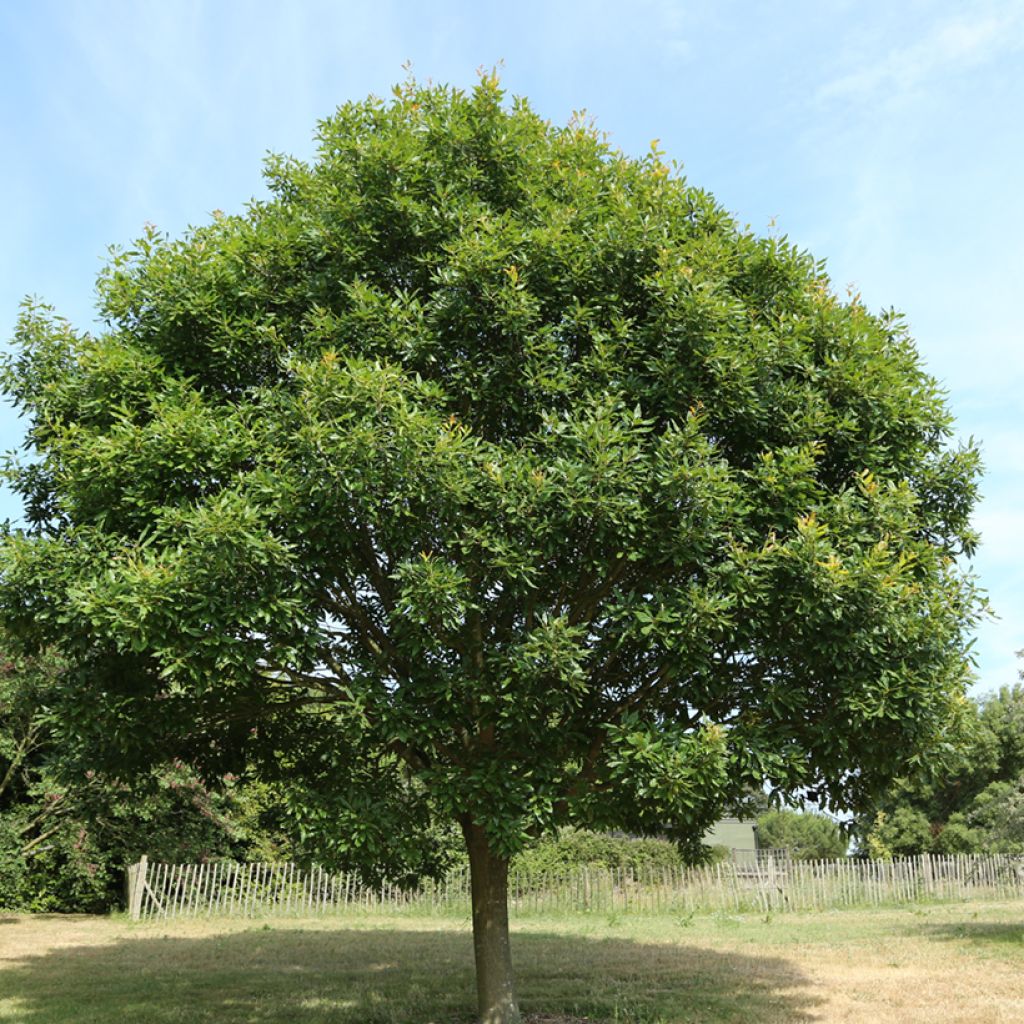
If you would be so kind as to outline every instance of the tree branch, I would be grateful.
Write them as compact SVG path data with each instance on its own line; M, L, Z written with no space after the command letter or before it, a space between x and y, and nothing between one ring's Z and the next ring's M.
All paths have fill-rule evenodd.
M385 631L378 626L347 587L341 585L347 601L343 601L326 589L322 592L321 598L329 608L342 617L374 658L392 668L397 674L410 678L413 674L409 666L392 644Z
M20 852L24 856L30 853L33 849L56 833L61 828L60 823L46 831L23 847Z
M28 754L35 746L34 740L38 733L39 729L38 723L30 723L26 734L13 753L11 761L0 783L0 795L1 797L13 780L17 771L24 762Z

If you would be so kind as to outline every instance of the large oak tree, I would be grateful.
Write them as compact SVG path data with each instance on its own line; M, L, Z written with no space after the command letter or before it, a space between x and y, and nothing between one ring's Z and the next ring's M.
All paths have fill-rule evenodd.
M131 249L115 251L98 284L103 331L82 334L41 306L26 307L5 372L6 389L27 417L28 457L9 471L29 524L8 534L0 563L0 612L27 645L56 643L75 667L64 694L68 738L126 767L169 752L219 771L244 758L291 789L294 813L330 854L413 875L432 863L421 837L439 816L460 826L470 855L480 1020L493 1024L517 1020L506 913L507 858L534 836L564 823L669 833L694 845L723 802L753 785L803 791L826 806L855 808L944 735L963 700L968 634L980 602L957 558L970 550L977 453L949 445L951 419L900 318L835 295L822 264L781 237L756 237L652 150L640 160L616 152L583 120L555 128L485 76L471 93L407 82L389 99L347 104L320 125L315 160L269 159L270 197L172 240L151 228Z

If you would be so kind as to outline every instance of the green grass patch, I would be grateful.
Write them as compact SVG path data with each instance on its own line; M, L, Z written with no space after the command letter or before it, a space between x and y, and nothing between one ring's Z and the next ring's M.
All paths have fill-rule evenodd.
M136 925L122 918L0 917L0 1021L24 1024L214 1024L462 1024L473 1019L473 960L468 919L352 913L308 920L192 921ZM657 916L582 914L524 918L514 928L513 951L524 1013L620 1024L741 1024L822 1020L914 1020L906 1011L892 1017L865 1001L864 1016L831 1017L829 1008L847 987L862 985L866 1000L889 983L906 990L900 972L956 977L963 982L1008 970L1017 979L1024 964L1024 932L1021 905L968 905L895 910L827 912L804 915Z

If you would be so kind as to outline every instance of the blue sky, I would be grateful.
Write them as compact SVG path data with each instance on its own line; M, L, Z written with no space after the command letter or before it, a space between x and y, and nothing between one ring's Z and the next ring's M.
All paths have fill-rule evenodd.
M0 4L0 130L7 156L0 164L0 339L10 338L21 297L38 294L82 328L92 325L94 279L109 244L129 241L150 221L173 234L261 193L260 161L267 150L310 156L314 124L345 100L386 93L410 60L417 77L472 86L476 67L504 61L503 84L557 123L584 107L622 150L641 155L653 140L744 222L766 232L770 223L827 262L836 285L853 284L871 309L894 306L906 312L928 367L947 387L960 433L982 442L987 471L976 521L984 540L974 565L999 617L978 630L978 689L988 690L1016 679L1015 651L1024 647L1024 361L1024 187L1024 4L1019 0L858 0L558 2L476 3L173 0L7 3ZM19 443L19 421L6 409L0 411L0 449ZM12 497L0 494L0 517L20 514Z

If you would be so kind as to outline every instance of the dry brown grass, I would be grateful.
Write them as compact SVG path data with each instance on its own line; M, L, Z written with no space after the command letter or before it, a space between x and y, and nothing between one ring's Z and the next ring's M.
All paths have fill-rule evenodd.
M809 943L792 951L789 956L800 968L822 1002L809 1017L813 1020L869 1024L1017 1024L1024 1019L1024 929L1019 925L1024 916L1018 908L1015 925L999 916L1000 924L987 930L976 921L929 924L926 918L917 929L895 922L891 933L864 940L843 942L841 933L828 944ZM1008 948L993 948L991 943L1008 944Z
M1024 1019L1024 905L1017 903L824 913L808 915L685 918L589 915L519 919L515 927L514 949L524 1010L532 1024L703 1022L707 1024L761 1024L822 1021L849 1024L1016 1024ZM316 919L189 921L135 925L122 918L46 916L0 918L0 1020L31 1024L165 1024L278 1022L301 1024L444 1024L472 1019L472 954L467 921L449 918L350 915Z

